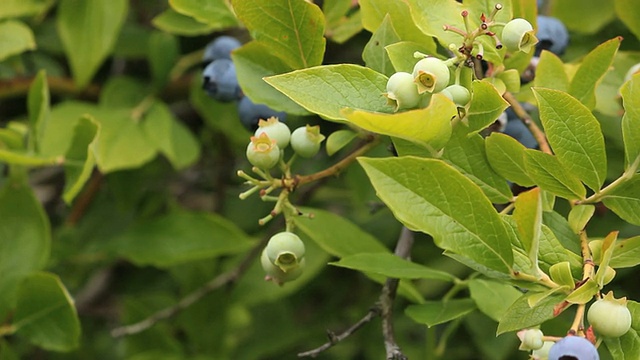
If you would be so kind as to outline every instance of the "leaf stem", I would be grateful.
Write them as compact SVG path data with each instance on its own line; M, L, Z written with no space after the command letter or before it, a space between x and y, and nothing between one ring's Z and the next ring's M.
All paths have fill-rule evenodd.
M592 195L586 199L581 201L577 201L576 204L591 204L599 202L610 194L614 190L618 187L625 183L633 177L640 166L640 155L635 160L619 178L612 182L604 188Z

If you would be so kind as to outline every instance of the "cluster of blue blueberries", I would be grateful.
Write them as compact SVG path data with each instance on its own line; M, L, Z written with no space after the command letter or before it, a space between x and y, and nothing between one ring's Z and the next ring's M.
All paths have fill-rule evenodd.
M208 64L204 69L203 74L203 88L211 98L221 102L228 102L237 101L239 117L241 122L249 131L254 132L258 127L258 123L260 119L267 119L272 116L278 117L281 122L285 121L286 113L276 111L263 104L256 104L248 97L243 94L238 82L235 65L231 59L231 52L235 49L241 47L240 41L231 36L224 35L218 37L208 44L204 50L203 61Z
M559 56L563 54L569 43L569 33L563 23L558 19L553 17L542 15L537 15L537 31L536 36L539 41L536 45L534 56L531 63L534 71L538 61L538 58L543 50L547 50ZM506 112L507 122L503 126L503 132L508 135L514 138L528 148L537 148L538 144L529 130L518 118L510 107Z

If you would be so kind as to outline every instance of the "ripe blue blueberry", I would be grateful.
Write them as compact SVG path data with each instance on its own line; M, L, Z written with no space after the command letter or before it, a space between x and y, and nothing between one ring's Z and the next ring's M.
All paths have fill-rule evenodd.
M535 55L538 56L542 50L548 50L557 55L562 55L569 44L569 33L563 23L558 19L550 16L538 15L537 18L537 27L538 27L536 35L539 41L536 45Z
M211 98L223 102L228 102L236 100L240 98L242 94L236 75L235 65L230 59L217 59L209 64L204 70L203 75L203 88Z
M231 59L231 51L241 46L241 43L235 37L223 35L218 37L209 43L205 48L203 57L203 61L208 63L218 59Z
M258 127L259 120L266 120L272 117L277 117L280 122L286 122L286 113L276 111L263 104L257 104L251 101L250 97L244 96L238 103L238 112L241 123L251 132L255 132Z
M579 336L567 336L554 344L549 351L548 360L600 360L597 350L589 340Z

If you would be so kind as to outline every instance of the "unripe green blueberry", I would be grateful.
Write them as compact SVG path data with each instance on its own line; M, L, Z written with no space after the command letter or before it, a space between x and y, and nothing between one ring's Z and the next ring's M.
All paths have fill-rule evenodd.
M519 349L522 350L536 350L540 349L544 345L543 336L543 332L539 329L526 329L518 332L518 337L520 338L521 342Z
M471 99L471 94L468 89L460 85L454 84L443 89L441 93L446 96L454 102L457 106L462 107L466 106Z
M259 136L263 133L267 134L269 138L275 140L278 146L281 150L286 148L289 144L290 139L291 135L291 131L287 125L279 121L279 119L275 117L271 117L266 120L259 120L258 125L259 126L254 135Z
M306 264L306 262L304 258L299 261L295 266L288 269L284 271L279 267L271 262L267 254L267 249L265 248L261 255L261 264L264 270L267 275L267 280L271 280L275 282L280 285L293 280L297 279L302 274Z
M555 343L556 342L550 341L544 341L543 346L540 348L532 351L531 357L532 359L530 360L546 360L548 359L548 355L551 348Z
M263 133L258 136L253 136L247 148L246 153L247 158L251 164L259 168L267 170L273 168L278 162L280 158L280 150L275 140L270 139L266 133Z
M594 302L589 308L587 315L588 322L593 328L596 333L604 337L615 338L622 336L631 328L631 315L626 303L626 298L615 299L611 291L601 299Z
M448 85L450 78L450 70L445 62L435 57L426 57L417 62L414 67L412 75L418 87L418 93L421 94L426 92L435 93L442 91Z
M270 262L285 272L292 268L295 268L304 257L305 253L305 246L301 239L294 233L285 231L272 236L265 248L266 254Z
M507 23L503 28L502 37L502 43L506 46L508 50L513 52L520 51L527 53L529 53L534 47L537 44L538 40L535 36L535 32L532 25L527 20L520 18L515 18Z
M291 135L290 144L297 155L306 158L310 158L317 154L320 148L321 143L325 138L325 136L321 134L319 126L313 126L307 125L304 127L300 127L294 130Z
M387 98L390 104L395 106L395 111L403 109L409 109L417 107L420 101L420 95L412 74L405 72L395 72L388 80L386 88L387 92L384 94Z

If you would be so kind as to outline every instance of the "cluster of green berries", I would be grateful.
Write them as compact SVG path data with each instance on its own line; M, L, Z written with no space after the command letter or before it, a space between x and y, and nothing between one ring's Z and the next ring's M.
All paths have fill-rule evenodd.
M517 333L521 341L520 350L532 351L532 359L539 359L558 360L565 359L598 360L599 355L593 343L587 339L579 336L567 336L557 341L546 341L541 330L537 329L526 329ZM591 304L587 312L587 320L596 335L606 338L617 338L622 336L630 330L632 323L631 314L626 304L627 298L615 299L612 292L608 292L605 296Z
M268 242L261 255L261 264L266 274L266 279L274 282L280 285L298 278L303 272L305 265L305 246L301 239L295 234L291 232L285 231L272 236Z
M277 165L282 157L282 153L286 147L290 145L296 155L306 158L310 158L317 154L320 149L321 143L325 138L320 132L319 126L313 126L307 125L296 129L292 132L286 124L281 122L276 117L272 117L266 120L259 120L258 127L247 146L246 153L247 158L252 165L264 170L268 170Z

